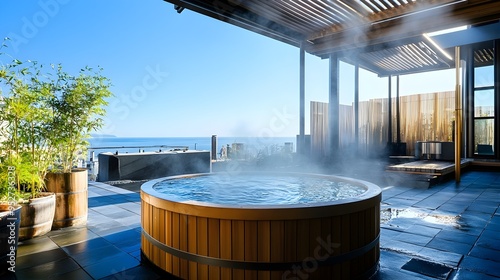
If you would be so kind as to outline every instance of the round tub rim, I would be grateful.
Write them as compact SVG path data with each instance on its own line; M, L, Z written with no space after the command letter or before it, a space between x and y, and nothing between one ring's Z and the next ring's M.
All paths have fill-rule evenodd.
M303 176L322 177L347 182L359 186L365 187L366 191L360 195L348 198L340 199L334 201L304 204L249 205L243 205L219 204L195 201L177 201L169 199L167 195L157 191L152 187L157 183L165 180L191 177L196 176L204 176L217 175L217 173L208 173L188 174L164 177L149 181L145 183L141 186L141 200L162 209L169 209L182 214L193 215L210 218L239 219L243 217L247 220L259 220L264 219L269 220L323 217L335 215L335 216L360 211L373 206L374 203L380 202L382 190L375 184L365 181L341 176L310 173L272 172L243 172L239 174L250 174L255 175L259 174L289 176Z

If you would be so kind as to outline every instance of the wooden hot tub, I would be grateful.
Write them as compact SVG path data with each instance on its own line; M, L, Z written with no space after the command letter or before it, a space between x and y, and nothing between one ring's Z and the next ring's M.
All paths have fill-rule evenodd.
M368 278L377 271L379 258L380 209L381 191L379 187L373 184L353 179L333 176L296 174L290 176L305 176L345 182L366 188L365 192L358 196L329 202L303 205L247 206L237 206L213 204L194 201L173 201L153 188L156 183L171 178L195 176L212 176L205 174L168 177L148 182L141 187L142 211L141 215L142 233L141 247L143 260L150 262L168 273L184 279L345 279Z

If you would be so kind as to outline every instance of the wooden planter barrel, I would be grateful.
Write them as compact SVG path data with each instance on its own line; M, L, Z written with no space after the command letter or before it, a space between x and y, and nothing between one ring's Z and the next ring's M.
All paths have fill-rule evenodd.
M141 248L144 260L152 263L172 275L185 279L362 279L370 277L377 271L379 258L380 209L381 191L377 186L366 182L367 192L355 198L338 200L327 204L289 207L234 207L189 201L185 202L170 201L152 188L153 181L141 186L142 211L141 216L142 233ZM348 182L360 182L356 180Z
M45 234L51 231L53 219L54 219L55 205L55 193L41 193L39 198L31 199L26 203L19 203L22 207L21 212L21 222L19 232L19 240L23 240L28 239Z
M70 173L48 173L46 177L46 186L48 191L56 193L56 209L52 228L56 229L66 227L78 225L86 225L88 214L88 173L87 169L75 169Z
M9 207L9 205L0 205L0 240L2 240L0 243L0 276L6 273L14 273L17 256L17 251L21 210L21 206L15 206Z

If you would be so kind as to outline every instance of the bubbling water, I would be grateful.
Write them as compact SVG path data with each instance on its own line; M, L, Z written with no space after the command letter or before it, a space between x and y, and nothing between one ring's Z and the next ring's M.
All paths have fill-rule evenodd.
M333 180L320 177L308 176L264 175L243 175L233 176L211 175L203 175L163 180L157 183L153 187L156 191L165 194L167 199L179 202L194 201L207 203L237 206L248 205L284 205L325 203L342 199L355 197L366 192L366 188L346 182Z

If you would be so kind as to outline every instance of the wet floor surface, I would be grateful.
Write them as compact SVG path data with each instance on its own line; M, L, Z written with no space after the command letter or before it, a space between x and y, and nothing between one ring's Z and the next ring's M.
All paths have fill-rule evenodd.
M485 172L471 171L463 174L461 183L457 185L454 181L440 184L428 189L407 188L403 186L383 186L383 199L381 208L380 269L374 279L500 279L500 213L499 209L500 195L500 172ZM155 269L140 263L140 195L129 190L100 183L90 182L89 187L89 213L87 226L69 228L53 231L44 236L21 242L18 251L15 276L9 279L164 279Z

